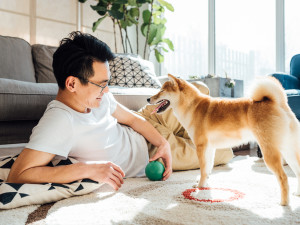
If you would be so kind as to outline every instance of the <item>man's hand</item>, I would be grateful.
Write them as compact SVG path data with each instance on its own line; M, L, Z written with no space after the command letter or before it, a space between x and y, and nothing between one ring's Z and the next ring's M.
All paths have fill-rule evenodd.
M172 173L172 159L170 147L169 143L166 141L159 145L156 154L148 161L154 161L158 159L158 158L162 158L163 161L165 165L165 171L163 175L163 180L167 180L170 176Z
M124 182L122 178L126 176L122 169L118 166L111 162L101 163L97 163L93 162L92 164L90 163L86 163L89 168L89 174L91 174L87 177L89 178L100 183L106 183L108 184L116 190L118 190Z

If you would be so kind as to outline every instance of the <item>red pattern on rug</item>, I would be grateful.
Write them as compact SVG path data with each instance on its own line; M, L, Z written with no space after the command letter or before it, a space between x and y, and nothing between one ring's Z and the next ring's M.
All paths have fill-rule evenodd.
M223 188L218 188L205 187L201 188L198 188L188 189L181 193L187 199L195 201L204 202L216 203L219 202L228 202L243 198L245 195L245 194L241 192L236 190ZM234 195L229 198L225 199L199 199L192 196L191 194L197 190L215 190L228 191L233 193Z

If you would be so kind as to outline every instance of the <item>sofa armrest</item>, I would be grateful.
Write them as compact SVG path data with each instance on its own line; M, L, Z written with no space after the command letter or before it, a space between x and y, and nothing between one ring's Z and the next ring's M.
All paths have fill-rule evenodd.
M300 80L296 77L288 74L280 73L274 73L269 75L270 76L274 77L279 80L279 81L282 85L285 90L292 89L300 89Z

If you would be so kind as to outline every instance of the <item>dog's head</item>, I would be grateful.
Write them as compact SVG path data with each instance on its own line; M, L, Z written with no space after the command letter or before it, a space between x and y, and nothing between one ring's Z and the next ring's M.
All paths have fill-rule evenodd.
M167 109L173 104L177 102L180 96L180 92L183 90L184 82L184 81L173 76L169 74L168 73L169 80L164 83L160 91L155 95L147 99L147 101L151 104L159 104L157 108L156 108L154 112L158 113L162 113L163 112Z

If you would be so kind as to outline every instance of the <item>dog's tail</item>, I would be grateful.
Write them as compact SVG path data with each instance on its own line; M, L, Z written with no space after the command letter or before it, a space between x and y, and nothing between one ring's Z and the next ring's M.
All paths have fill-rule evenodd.
M269 100L276 103L280 105L286 105L287 103L287 97L281 84L277 79L269 76L268 76L256 79L255 85L254 85L252 90L250 96L254 101L262 101Z

